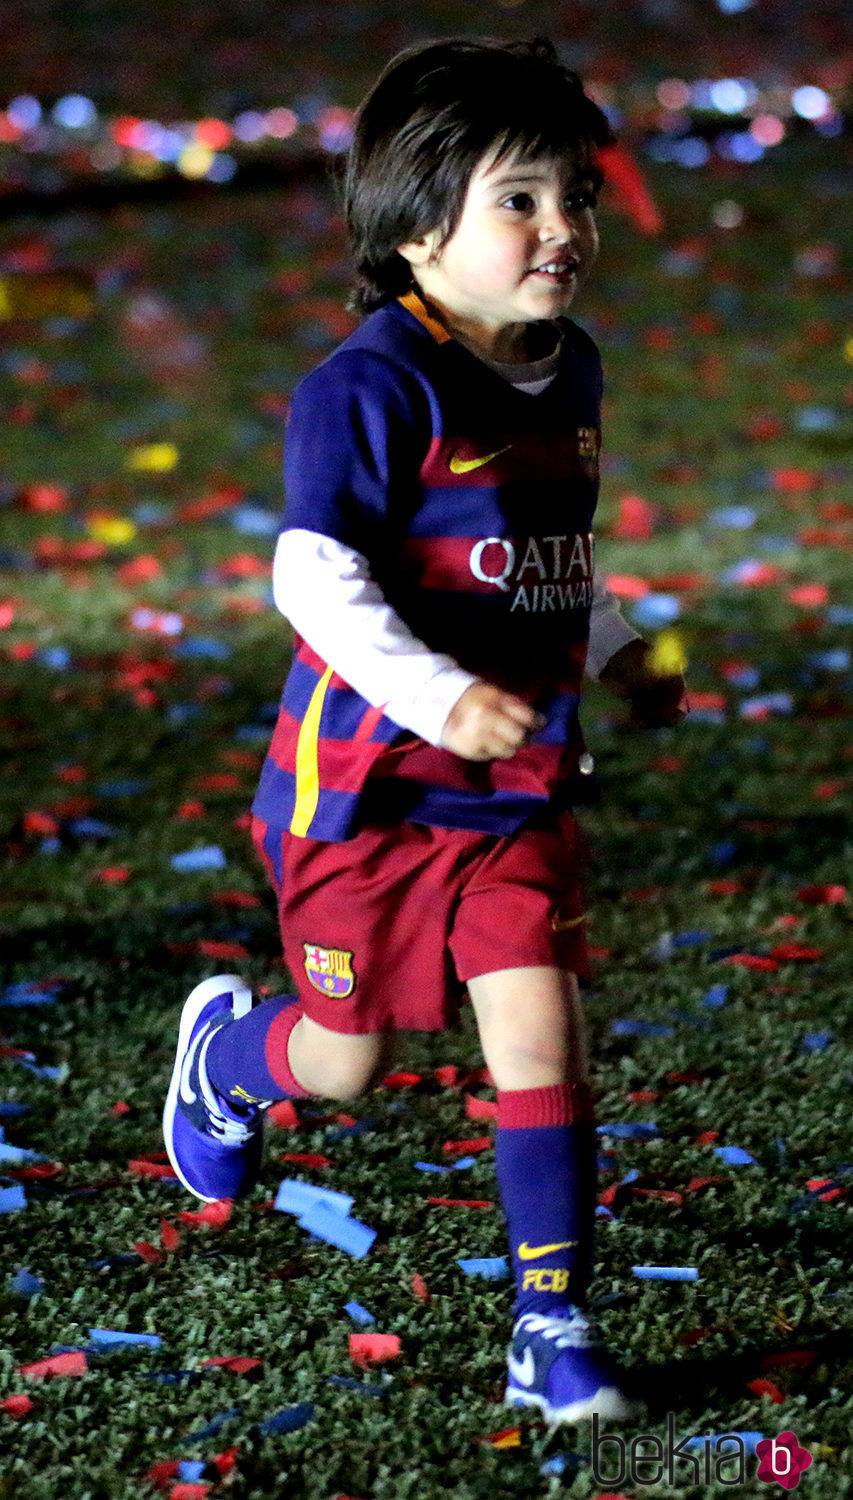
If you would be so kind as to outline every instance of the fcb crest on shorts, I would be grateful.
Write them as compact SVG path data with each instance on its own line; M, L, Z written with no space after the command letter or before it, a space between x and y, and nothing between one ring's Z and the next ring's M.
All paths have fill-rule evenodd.
M344 998L350 995L354 987L355 979L352 967L352 953L344 950L328 949L315 945L303 943L305 955L304 964L307 977L312 986L321 993L332 998Z

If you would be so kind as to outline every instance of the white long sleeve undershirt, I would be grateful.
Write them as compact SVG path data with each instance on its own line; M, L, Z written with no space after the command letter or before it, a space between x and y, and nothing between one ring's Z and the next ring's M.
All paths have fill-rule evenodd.
M478 678L461 668L452 657L435 652L417 638L385 599L363 555L329 537L303 529L290 529L279 536L273 564L273 590L276 607L289 619L295 631L371 705L382 708L390 719L437 746L449 713L460 697ZM586 673L596 679L610 657L637 634L623 618L617 601L602 583L594 582Z

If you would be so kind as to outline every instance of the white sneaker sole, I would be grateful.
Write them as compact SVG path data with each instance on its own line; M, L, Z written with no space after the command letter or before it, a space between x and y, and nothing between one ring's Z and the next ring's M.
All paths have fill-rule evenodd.
M237 975L229 974L214 976L199 983L188 996L182 1010L175 1061L165 1102L163 1117L163 1130L164 1142L169 1160L179 1180L192 1195L204 1203L218 1201L201 1194L187 1181L176 1158L172 1135L172 1126L176 1113L182 1066L192 1031L201 1012L211 1000L229 990L239 997L237 1012L246 1014L253 1004L251 992Z
M562 1407L552 1407L545 1397L533 1392L525 1392L517 1387L506 1387L505 1404L513 1406L534 1407L539 1408L549 1425L574 1424L591 1420L596 1414L599 1418L620 1421L638 1420L646 1413L644 1402L631 1400L615 1387L602 1387L593 1396Z

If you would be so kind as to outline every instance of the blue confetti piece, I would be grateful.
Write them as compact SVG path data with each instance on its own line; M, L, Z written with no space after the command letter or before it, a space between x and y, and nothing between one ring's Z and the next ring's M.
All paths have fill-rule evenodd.
M375 1322L375 1317L371 1312L356 1301L350 1301L345 1304L345 1310L352 1320L359 1326L366 1326Z
M301 1429L313 1420L315 1407L312 1402L306 1401L282 1410L260 1423L258 1429L261 1436L265 1436L296 1431Z
M451 1170L456 1171L465 1170L477 1164L477 1158L473 1156L464 1156L457 1159Z
M614 1216L609 1208L602 1204L597 1204L595 1212L595 1217L612 1219Z
M124 1345L140 1346L150 1348L158 1348L162 1346L162 1338L157 1335L138 1333L100 1328L89 1328L88 1333L89 1338L97 1345L111 1346Z
M845 649L837 649L828 651L816 653L808 658L809 664L821 670L836 672L842 672L848 670L851 664L851 656L849 651Z
M826 609L824 617L827 624L845 626L853 625L853 606L837 605L831 605Z
M170 862L173 869L182 873L210 870L223 869L226 865L226 858L221 848L217 846L208 846L179 853L173 856Z
M88 1262L89 1268L97 1270L105 1270L120 1266L137 1265L141 1263L141 1258L138 1253L126 1252L117 1253L93 1259Z
M632 1266L632 1273L637 1279L678 1282L690 1282L699 1280L698 1268L692 1267L669 1266Z
M35 1076L57 1082L64 1082L69 1076L69 1068L66 1062L58 1066L45 1066L37 1064L34 1059L27 1057L18 1057L11 1059Z
M260 725L249 725L238 726L234 733L234 739L241 743L260 744L266 745L269 741L271 736L271 730L267 727Z
M145 791L148 786L148 781L141 779L133 779L129 778L103 782L96 785L95 791L98 796L104 798L113 798L130 797L138 795Z
M714 1155L727 1164L738 1165L755 1164L755 1158L746 1151L735 1146L724 1146L714 1148Z
M278 533L281 527L281 517L279 512L273 512L257 507L245 505L236 508L231 514L231 521L234 529L242 534L253 535L272 535Z
M757 687L761 679L760 673L756 668L744 666L727 674L727 680L732 686L750 689Z
M241 1407L235 1407L216 1416L205 1426L177 1440L180 1445L185 1445L217 1436L228 1423L241 1414Z
M712 935L708 932L703 930L688 930L681 933L675 934L672 938L673 947L678 948L696 946L709 941Z
M354 1377L334 1375L327 1378L327 1383L342 1388L354 1391L358 1394L366 1397L388 1399L389 1390L379 1386L363 1382Z
M642 627L655 627L669 624L679 617L681 610L680 600L675 596L662 593L649 593L636 600L631 611L633 622Z
M69 830L74 837L96 839L115 837L118 831L114 826L95 818L81 818L72 821L68 825Z
M838 423L837 413L831 408L818 406L807 406L799 409L795 416L795 426L799 431L809 433L821 433L834 429Z
M618 1019L611 1022L611 1035L619 1036L659 1037L663 1038L673 1036L674 1028L666 1025L629 1019Z
M723 725L726 721L725 711L720 709L706 708L699 708L691 706L685 723L719 725Z
M0 1120L17 1118L30 1112L31 1106L25 1103L16 1101L0 1101Z
M539 1474L543 1477L559 1476L565 1473L574 1473L590 1461L586 1457L575 1453L557 1453L540 1465Z
M476 1258L458 1259L457 1263L466 1276L479 1277L490 1280L501 1280L508 1279L510 1274L507 1257L493 1257L491 1258Z
M822 1050L834 1040L834 1033L831 1031L819 1031L805 1034L802 1039L800 1044L801 1050L811 1053Z
M69 669L71 663L71 654L66 648L59 646L44 648L36 654L36 659L39 663L52 669L61 671Z
M9 1283L10 1289L15 1296L27 1300L37 1295L44 1290L45 1284L44 1280L22 1267L16 1273Z
M765 712L786 715L793 713L793 698L789 693L777 692L745 698L741 703L739 710L740 716L746 718Z
M703 1004L710 1009L719 1009L725 1004L729 991L729 986L725 984L714 984L706 993L703 998Z
M0 996L0 1005L17 1008L32 1007L53 1004L64 987L60 984L43 984L36 981L24 981L9 986Z
M757 518L755 509L743 506L720 507L710 512L708 520L711 525L721 529L748 530L755 526Z
M346 1216L318 1202L298 1218L299 1226L321 1239L332 1244L356 1258L363 1258L369 1251L378 1233L359 1221Z
M350 1125L342 1125L329 1128L325 1133L325 1139L330 1142L350 1137L358 1136L376 1129L379 1123L375 1118L366 1117Z
M15 1146L0 1140L0 1162L8 1165L17 1167L31 1163L42 1162L49 1159L28 1149Z
M17 1183L9 1187L0 1187L0 1215L24 1209L28 1206L23 1187Z
M195 1461L181 1461L178 1466L177 1477L180 1481L187 1483L195 1483L201 1481L206 1469L205 1461L197 1460Z
M598 1134L605 1135L620 1139L651 1139L660 1135L656 1122L616 1122L607 1124L597 1125L596 1130Z
M201 659L224 660L230 657L232 651L224 642L212 637L191 637L180 643L175 649L174 653L175 657L183 659Z
M454 1169L447 1165L442 1165L423 1162L414 1162L415 1169L428 1173L439 1174L448 1174Z
M274 1206L278 1211L301 1215L319 1205L341 1217L348 1215L354 1203L354 1197L337 1191L303 1182L297 1179L284 1178L280 1184Z

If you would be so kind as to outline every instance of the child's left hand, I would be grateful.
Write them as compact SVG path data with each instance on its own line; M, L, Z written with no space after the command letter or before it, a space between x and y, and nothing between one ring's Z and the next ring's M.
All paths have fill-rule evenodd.
M600 673L600 679L616 696L631 704L630 725L643 728L673 727L682 721L689 709L685 682L681 673L657 673L650 664L651 648L647 642L638 639L629 642L612 656Z

